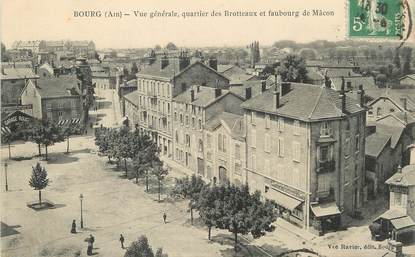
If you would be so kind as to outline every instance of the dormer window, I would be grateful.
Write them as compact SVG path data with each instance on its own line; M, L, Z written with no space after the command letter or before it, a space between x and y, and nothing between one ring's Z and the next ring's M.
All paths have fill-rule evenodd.
M326 122L321 123L320 134L320 136L324 137L328 137L332 135L332 131L331 124L329 122L325 121Z

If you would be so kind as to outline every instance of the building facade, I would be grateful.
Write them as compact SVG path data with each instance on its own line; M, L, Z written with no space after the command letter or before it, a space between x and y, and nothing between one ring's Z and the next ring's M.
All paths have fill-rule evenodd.
M24 87L27 83L29 79L37 81L38 77L31 68L2 68L1 77L1 105L3 106L20 105L20 96Z
M362 205L365 193L364 145L365 131L365 109L356 101L346 96L344 90L340 94L330 88L313 86L304 84L284 83L277 82L273 90L267 90L260 95L245 102L242 106L245 110L245 120L247 135L247 178L252 190L260 190L265 197L276 201L278 208L285 219L298 226L318 234L324 233L338 227L341 221L341 214L345 213L355 215Z

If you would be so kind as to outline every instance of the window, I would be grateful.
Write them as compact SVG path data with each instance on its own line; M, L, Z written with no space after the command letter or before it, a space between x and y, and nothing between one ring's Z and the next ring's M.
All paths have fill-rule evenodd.
M402 198L402 194L400 193L395 192L394 195L394 205L397 206L401 206Z
M293 160L297 162L300 162L300 154L301 156L300 143L295 141L293 143Z
M376 115L379 116L383 115L382 114L382 108L381 107L377 107Z
M179 135L177 129L175 132L175 137L176 143L179 143Z
M211 148L211 144L212 138L210 134L207 134L207 148Z
M251 157L251 166L252 170L256 170L256 156L254 153Z
M323 193L325 194L329 194L330 190L330 176L326 174L323 174L318 176L318 187L317 192L321 194Z
M391 114L393 112L395 112L395 110L396 109L392 108L390 110Z
M183 124L183 114L180 114L179 116L180 118L180 122L182 126Z
M256 131L257 130L253 129L251 131L251 147L254 147L255 149L256 145Z
M268 130L270 127L270 117L267 113L267 115L265 115L265 126Z
M294 120L293 124L294 128L293 133L295 135L299 135L300 133L300 122L298 120Z
M189 148L191 144L190 135L186 134L186 144Z
M284 138L279 138L278 141L278 155L281 157L285 156L284 155Z
M201 130L202 128L202 122L200 118L198 121L198 129Z
M235 158L236 160L240 160L241 158L241 151L240 153L241 149L239 148L241 148L239 144L235 144Z
M199 152L203 152L203 143L202 139L199 139L199 143L198 146Z
M320 135L324 137L325 136L331 136L332 132L331 128L331 124L328 122L322 122L321 125L320 131Z
M195 125L195 119L196 118L192 117L192 128L195 128L196 123Z
M329 160L330 158L329 146L327 145L322 145L321 147L320 145L319 158L320 162L325 162Z
M177 112L174 112L174 120L176 123L177 119Z
M254 111L252 111L251 114L251 124L254 125L255 125L255 123L256 115Z
M241 175L241 171L242 169L241 164L237 163L235 163L235 174Z
M227 139L226 135L223 135L222 140L223 138L223 152L225 152L226 154L227 149L226 151L227 147Z
M351 120L347 119L344 121L346 122L345 129L346 136L347 138L350 137L350 121Z
M344 146L345 150L345 155L347 158L350 154L350 138L346 138Z
M270 165L271 167L269 159L265 159L264 166L265 164L264 171L266 176L270 176Z
M359 152L360 148L360 137L361 136L357 135L356 134L355 139L356 153Z
M283 132L284 130L284 119L282 117L278 117L277 123L277 127L279 132Z
M188 115L186 115L185 120L185 125L188 126L189 124L189 119Z
M265 152L270 153L271 149L271 141L270 136L269 134L265 134L264 141L264 150Z

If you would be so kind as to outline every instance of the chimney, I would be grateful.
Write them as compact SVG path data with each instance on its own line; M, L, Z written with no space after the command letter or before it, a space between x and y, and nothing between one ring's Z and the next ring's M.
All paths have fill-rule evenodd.
M391 257L401 257L403 256L402 249L402 243L394 240L388 240L388 247L387 245L388 250L392 253Z
M246 100L250 99L252 95L252 91L251 87L247 87L249 88L245 88L245 98Z
M38 74L38 65L36 65L38 64L34 65L34 70L35 74Z
M165 55L161 57L160 61L161 69L162 71L169 63L169 61L166 55L165 53Z
M222 91L220 88L215 88L215 98L219 97L220 95L221 97Z
M275 109L278 109L280 105L280 92L274 91L273 94L273 103L275 107Z
M209 67L215 70L217 70L217 67L218 63L216 58L209 58L208 63Z
M179 69L180 71L187 67L190 63L190 59L187 55L187 52L181 51L180 55L179 56Z
M341 109L343 113L345 112L346 108L346 102L345 85L345 81L343 76L342 78L341 77L342 81L341 87L340 96L339 96L341 100Z
M193 89L190 90L191 102L194 102L195 100L195 93Z
M291 83L289 82L283 82L281 85L281 90L280 92L281 96L282 96L288 93L291 89Z
M196 87L198 94L200 91L200 85L197 85L197 89Z
M261 82L261 92L265 92L266 90L266 82L267 81L263 80Z
M411 165L415 165L415 144L410 144L412 145L409 145L407 149L409 149L410 153L410 157L409 164Z
M280 75L278 75L280 74L276 75L275 82L276 86L275 90L278 92L281 92L281 80L282 80Z
M365 105L365 92L363 88L363 85L359 85L359 89L358 92L360 103L360 107L364 107Z
M407 111L407 99L405 97L401 97L403 98L400 98L400 100L402 104L404 110Z

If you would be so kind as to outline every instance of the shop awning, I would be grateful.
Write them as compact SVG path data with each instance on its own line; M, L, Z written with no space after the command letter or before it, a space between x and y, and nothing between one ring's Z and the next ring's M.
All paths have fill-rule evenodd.
M395 209L390 209L381 215L376 219L375 220L382 218L382 219L391 220L404 217L407 216L407 215L400 211Z
M328 203L324 203L313 205L311 205L311 209L315 216L317 217L321 217L328 216L337 215L341 214L341 213L338 207L335 202L332 202Z
M266 193L266 197L271 200L273 200L278 204L290 210L293 210L300 205L303 201L299 200L300 199L295 198L276 190L272 189L271 189Z
M413 220L408 216L405 216L400 218L394 219L393 219L390 221L395 229L398 230L409 227L414 226L415 226L415 224Z

